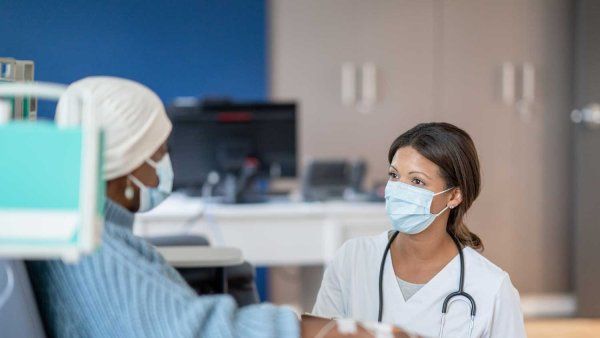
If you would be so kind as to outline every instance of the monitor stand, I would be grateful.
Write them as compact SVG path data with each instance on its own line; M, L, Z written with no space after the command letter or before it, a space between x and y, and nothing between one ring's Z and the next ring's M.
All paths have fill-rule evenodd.
M254 172L243 171L241 175L237 176L230 173L225 176L224 185L224 195L223 202L229 204L239 204L260 203L264 203L268 201L268 196L255 193L252 190L258 174Z

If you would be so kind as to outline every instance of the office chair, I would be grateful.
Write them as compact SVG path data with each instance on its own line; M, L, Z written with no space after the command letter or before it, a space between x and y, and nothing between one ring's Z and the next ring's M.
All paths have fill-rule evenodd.
M204 268L176 268L189 285L200 295L217 294L225 293L231 295L236 301L240 307L258 303L259 299L255 281L255 273L254 268L249 262L245 262L236 266L226 267ZM196 235L175 235L169 236L149 237L145 239L154 246L210 246L209 242L205 237Z

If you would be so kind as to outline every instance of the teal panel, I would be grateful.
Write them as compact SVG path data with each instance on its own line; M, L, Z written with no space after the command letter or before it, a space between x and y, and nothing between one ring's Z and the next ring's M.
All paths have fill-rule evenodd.
M59 129L54 123L46 121L36 122L14 122L4 125L0 125L0 209L21 209L25 208L71 210L78 209L81 156L81 143L82 133L80 128Z

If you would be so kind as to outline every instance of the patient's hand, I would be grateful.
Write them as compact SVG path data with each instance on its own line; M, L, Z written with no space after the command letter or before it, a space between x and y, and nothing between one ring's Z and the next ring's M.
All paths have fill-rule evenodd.
M339 338L368 337L370 338L375 336L359 324L358 326L357 333L351 335L347 334L341 334L337 329L337 325L333 325L330 319L308 316L302 316L301 326L302 338L313 338L318 337L325 338ZM394 337L399 338L409 338L411 337L399 328L393 328ZM325 327L329 325L326 329Z

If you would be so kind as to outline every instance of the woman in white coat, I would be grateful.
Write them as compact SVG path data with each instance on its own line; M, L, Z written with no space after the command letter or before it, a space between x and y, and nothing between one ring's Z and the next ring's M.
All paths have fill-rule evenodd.
M363 320L391 323L428 337L526 337L518 292L513 286L507 273L482 256L483 245L481 239L469 230L463 221L466 213L480 192L479 162L474 144L466 132L448 123L428 123L419 125L399 136L389 149L389 180L385 190L387 212L393 229L376 236L353 239L344 244L326 270L313 313L324 317L350 317Z

